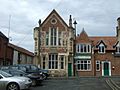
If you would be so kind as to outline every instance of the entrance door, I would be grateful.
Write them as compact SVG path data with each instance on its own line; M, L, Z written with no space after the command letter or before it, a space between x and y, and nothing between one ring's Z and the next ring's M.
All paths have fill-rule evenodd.
M104 76L109 76L109 62L104 62Z
M72 76L72 64L70 63L68 63L68 76Z

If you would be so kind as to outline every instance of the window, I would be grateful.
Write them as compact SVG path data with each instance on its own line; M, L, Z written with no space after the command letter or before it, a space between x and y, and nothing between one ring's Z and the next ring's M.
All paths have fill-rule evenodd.
M91 69L91 61L89 60L78 60L77 63L77 70L84 71L90 71Z
M105 53L105 46L102 44L100 44L98 48L99 49L98 53Z
M116 48L116 53L120 53L120 47L118 45Z
M77 44L76 49L77 53L90 53L91 51L91 45L89 44Z
M56 54L50 54L49 57L49 69L58 69L58 55Z
M62 45L62 43L61 32L59 32L58 35L58 45Z
M46 32L46 45L49 45L49 32Z
M60 57L60 69L64 69L64 56L62 54Z
M43 56L43 69L45 69L45 56Z
M57 32L56 28L51 28L51 39L50 37L51 41L51 45L53 46L57 45Z
M73 44L71 40L70 41L70 51L73 51L73 45L71 44Z
M100 71L100 61L96 61L96 71Z

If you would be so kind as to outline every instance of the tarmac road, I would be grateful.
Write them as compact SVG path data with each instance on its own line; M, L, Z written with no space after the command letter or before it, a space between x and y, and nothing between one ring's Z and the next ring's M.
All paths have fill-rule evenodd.
M112 90L108 84L106 83L106 79L108 78L96 77L92 78L94 77L87 77L85 78L56 78L50 79L43 81L43 84L41 86L31 87L31 90Z

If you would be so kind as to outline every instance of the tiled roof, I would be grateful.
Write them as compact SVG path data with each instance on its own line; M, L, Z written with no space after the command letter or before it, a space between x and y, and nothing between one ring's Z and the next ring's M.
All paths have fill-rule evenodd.
M94 46L95 50L99 49L95 47L98 46L102 41L103 43L104 45L105 43L106 49L107 50L114 50L116 49L112 47L115 46L117 42L117 37L113 36L94 36L92 37L87 35L87 33L83 30L80 34L80 35L76 37L76 43L90 43Z
M34 53L31 52L23 48L10 43L9 42L8 46L20 52L30 56L34 57Z
M91 43L91 42L87 34L84 30L85 29L83 29L79 36L76 37L76 43L80 43L78 42L83 43Z
M113 46L114 46L117 41L117 37L113 36L98 36L94 37L89 37L92 42L93 46L99 45L97 44L102 40L107 47L106 51L107 50L114 50Z

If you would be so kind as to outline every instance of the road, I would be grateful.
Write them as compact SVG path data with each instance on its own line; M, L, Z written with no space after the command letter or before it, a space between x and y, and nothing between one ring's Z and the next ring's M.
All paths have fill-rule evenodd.
M51 79L43 81L43 84L39 86L33 87L31 87L31 90L112 90L109 86L108 84L107 86L106 79L106 78L99 77L93 78L89 78L89 77L87 78L73 78L65 79L67 78L59 79L61 78L57 79L58 78L54 79Z

